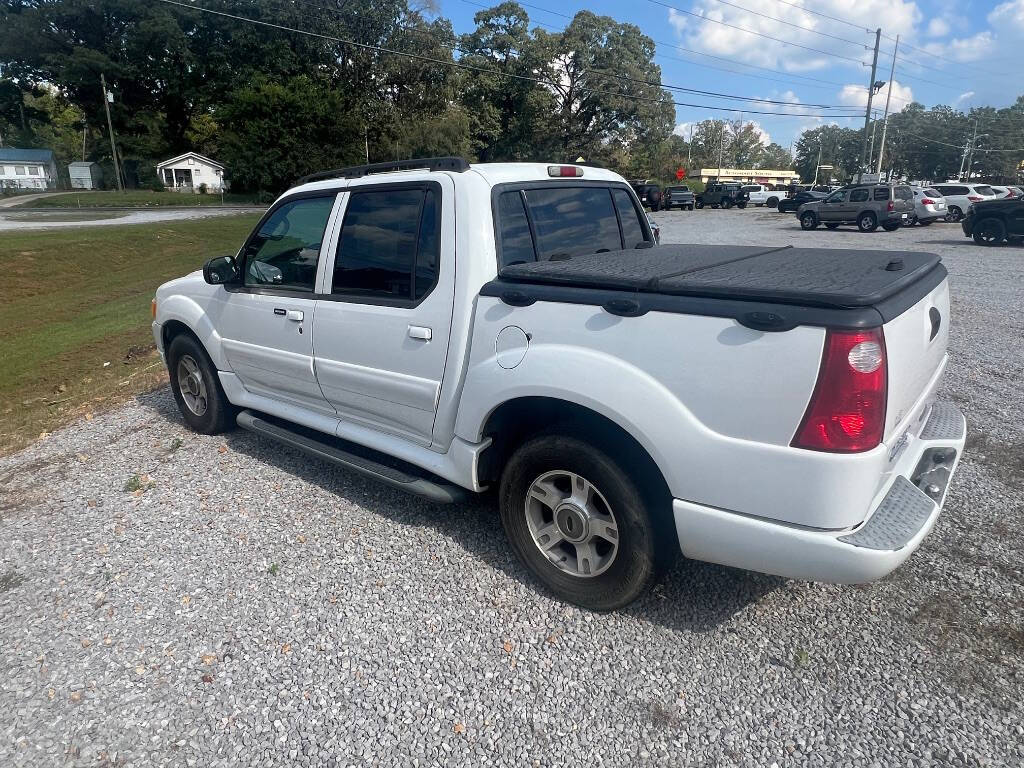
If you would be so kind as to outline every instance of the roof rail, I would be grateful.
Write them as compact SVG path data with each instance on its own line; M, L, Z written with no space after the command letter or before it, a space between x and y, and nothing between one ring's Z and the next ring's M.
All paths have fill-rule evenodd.
M425 169L432 171L450 171L460 173L467 171L470 167L468 162L465 158L451 156L413 159L397 161L383 162L324 171L303 176L295 183L299 185L314 181L340 177L348 179L359 178L375 173L402 170Z

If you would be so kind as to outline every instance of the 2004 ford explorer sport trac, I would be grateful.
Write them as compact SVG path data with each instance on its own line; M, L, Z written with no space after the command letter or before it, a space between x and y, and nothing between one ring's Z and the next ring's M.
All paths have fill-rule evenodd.
M511 547L540 581L563 599L597 610L617 609L641 595L676 555L800 579L853 584L878 579L907 559L933 527L963 451L966 421L954 404L935 400L947 359L950 310L947 272L937 256L924 253L655 244L640 202L626 181L610 171L578 165L468 164L458 157L344 168L306 178L273 203L236 255L211 259L201 271L161 285L154 301L153 335L169 369L174 396L189 427L207 434L238 426L435 501L453 501L494 487Z

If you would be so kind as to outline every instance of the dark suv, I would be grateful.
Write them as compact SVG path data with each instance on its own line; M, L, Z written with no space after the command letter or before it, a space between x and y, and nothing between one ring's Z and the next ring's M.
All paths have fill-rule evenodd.
M707 206L714 208L723 208L728 209L734 206L742 209L746 207L748 199L747 193L742 189L743 185L737 182L713 182L708 184L704 191L696 196L695 204L698 209Z
M797 211L801 226L805 230L813 230L822 222L828 229L834 229L844 223L855 224L861 232L872 232L880 225L887 231L894 231L909 220L914 213L913 191L909 186L902 184L875 183L851 185L835 191L822 200L804 203Z
M695 205L695 195L686 185L679 185L666 187L663 199L663 206L664 210L669 210L674 207L678 207L687 210L693 210Z
M634 181L630 183L640 200L642 206L648 208L652 211L656 211L661 208L662 198L662 192L660 187L656 184L643 181Z
M1024 238L1024 200L1017 198L1004 198L973 203L960 223L965 237L972 237L976 243L991 246L999 245L1008 240L1018 240Z

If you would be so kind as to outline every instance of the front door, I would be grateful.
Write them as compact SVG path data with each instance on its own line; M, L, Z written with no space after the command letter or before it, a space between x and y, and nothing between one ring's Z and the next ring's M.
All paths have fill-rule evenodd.
M342 419L400 436L429 446L448 352L455 288L454 184L446 176L436 180L350 187L335 253L321 290L326 294L317 305L313 339L317 377L323 393Z
M214 326L221 332L224 351L232 370L248 391L282 402L334 415L334 410L326 401L317 383L313 366L313 317L316 306L314 292L325 234L338 197L335 191L285 200L268 213L238 254L244 278L241 286L226 288L221 303L212 309Z
M819 219L824 222L840 222L845 214L845 208L847 203L845 190L840 190L831 194L818 206L819 210Z

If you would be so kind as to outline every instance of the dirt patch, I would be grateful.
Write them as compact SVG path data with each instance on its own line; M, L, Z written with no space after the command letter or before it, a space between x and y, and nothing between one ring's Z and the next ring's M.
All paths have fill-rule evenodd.
M24 583L25 579L15 571L13 569L0 573L0 593L6 592L19 586Z

